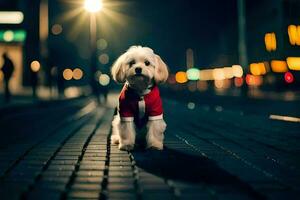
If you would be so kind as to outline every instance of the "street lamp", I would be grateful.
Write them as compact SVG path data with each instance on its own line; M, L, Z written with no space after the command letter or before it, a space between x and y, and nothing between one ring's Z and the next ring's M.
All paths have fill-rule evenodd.
M101 11L103 7L102 1L100 0L85 0L84 5L85 10L89 12L90 16L90 62L91 68L90 83L93 94L97 96L98 99L98 96L97 85L94 79L94 74L96 73L97 69L97 58L96 41L97 25L96 16L97 12Z
M84 5L84 7L88 12L93 13L100 11L102 8L103 7L102 2L101 0L85 0Z

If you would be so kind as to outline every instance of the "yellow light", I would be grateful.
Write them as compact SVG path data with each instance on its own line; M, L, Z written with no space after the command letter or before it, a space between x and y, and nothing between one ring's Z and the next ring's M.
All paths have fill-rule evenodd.
M215 68L217 69L213 69L213 79L216 80L224 80L225 78L225 76L224 69L220 68Z
M299 47L300 43L300 27L298 24L297 29L297 34L296 39L296 43Z
M108 85L110 81L110 77L106 74L101 74L99 77L99 84L103 86L107 86Z
M63 78L66 80L71 80L73 76L73 71L70 69L65 69L63 72Z
M294 25L290 25L288 26L288 30L289 40L291 45L300 45L300 26L298 25L299 26Z
M289 69L294 70L300 70L300 57L288 57L287 60L287 64Z
M279 73L283 73L288 71L287 65L286 61L276 60L272 60L271 63L271 68L273 72Z
M94 13L100 11L102 9L103 5L101 0L85 0L84 4L84 8L89 12Z
M9 42L11 42L14 38L14 32L10 30L6 31L5 31L3 35L3 37L4 41Z
M107 64L109 62L109 58L108 54L104 53L105 54L101 54L98 58L99 62L102 64Z
M40 69L40 63L39 62L35 60L36 61L32 61L30 65L32 71L34 72L38 72Z
M76 67L73 71L73 78L76 80L80 80L83 76L83 71L81 69L77 68Z
M188 81L187 77L186 72L180 71L175 74L175 79L177 83L184 83Z
M238 77L242 77L243 75L243 70L241 66L239 65L232 65L233 76Z
M232 67L225 67L223 68L225 79L229 79L233 78L233 72Z
M24 16L22 12L18 11L1 11L0 14L0 24L19 24L23 22Z
M265 36L265 44L266 50L270 52L271 51L275 51L277 47L276 36L274 32L270 33L266 33Z

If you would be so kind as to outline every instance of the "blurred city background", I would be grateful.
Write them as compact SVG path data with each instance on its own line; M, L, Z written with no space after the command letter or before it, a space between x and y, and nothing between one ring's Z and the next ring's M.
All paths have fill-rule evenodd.
M299 10L300 4L298 0L278 0L242 1L232 0L222 1L214 0L205 2L190 0L186 1L176 0L157 1L131 0L122 1L114 0L107 0L98 5L87 5L81 0L33 0L29 1L21 0L0 0L0 55L6 52L15 67L9 82L9 88L13 96L34 96L34 98L48 99L79 96L94 93L102 94L117 87L111 80L110 73L110 68L115 59L130 46L138 44L151 47L163 58L170 68L170 76L165 87L166 91L178 94L182 92L201 93L212 95L240 96L291 101L299 98L300 42ZM3 99L5 88L5 77L2 69L0 73L0 86ZM1 55L0 65L2 68L4 62Z
M300 0L295 0L0 0L0 199L26 199L156 199L299 199L300 189L300 136ZM166 83L159 86L164 108L164 118L167 124L163 151L136 148L131 152L121 151L110 142L111 124L121 86L112 81L110 69L115 60L132 45L150 46L167 64L171 73Z

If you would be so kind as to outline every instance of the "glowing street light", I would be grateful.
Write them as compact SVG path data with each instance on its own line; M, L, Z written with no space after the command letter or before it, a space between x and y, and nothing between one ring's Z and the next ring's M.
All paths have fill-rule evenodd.
M85 0L84 5L84 7L88 12L95 13L99 11L103 8L103 5L101 0Z
M97 55L96 57L97 51L97 45L96 47L97 39L97 21L96 16L97 12L101 11L101 10L103 7L102 1L100 0L85 0L84 3L84 7L87 12L89 12L90 16L90 25L89 29L90 33L90 65L91 69L90 82L91 87L93 92L95 96L98 96L97 92L96 85L94 78L94 74L96 73L97 69Z

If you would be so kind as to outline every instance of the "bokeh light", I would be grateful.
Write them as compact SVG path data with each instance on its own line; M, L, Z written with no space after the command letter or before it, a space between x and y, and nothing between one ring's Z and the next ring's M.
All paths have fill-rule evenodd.
M221 80L225 79L225 74L223 69L221 68L215 68L217 69L213 69L213 76L214 80Z
M3 37L4 41L9 42L13 41L14 37L14 32L10 30L8 30L4 32Z
M286 61L278 60L272 60L271 63L271 68L273 72L278 73L283 73L287 71L288 70Z
M251 74L257 76L266 74L266 68L264 63L262 62L258 63L251 63L250 66L250 70Z
M234 80L234 85L237 87L241 87L242 86L244 81L242 77L235 77Z
M103 86L107 86L110 82L110 77L106 74L101 74L99 77L99 84Z
M249 74L247 74L246 77L246 83L250 86L258 86L262 85L263 81L262 77L260 76L256 76Z
M77 68L76 67L73 71L73 78L76 80L80 80L83 76L83 71L81 69Z
M51 28L51 30L52 34L57 35L61 34L63 30L62 26L59 24L54 24Z
M239 65L232 65L232 68L233 76L238 77L242 77L243 75L243 70L241 66Z
M175 79L177 83L186 83L188 81L187 77L186 72L180 71L175 74Z
M36 60L35 60L31 62L30 67L33 72L38 72L39 71L41 66L40 67L40 63Z
M199 71L200 73L199 69L195 68L192 68L188 69L186 73L188 81L189 80L193 80L191 81L199 80Z
M294 81L294 77L292 73L291 72L287 72L284 74L284 78L287 84L288 83L292 83Z
M195 109L195 103L193 102L188 102L187 107L189 107L187 108L191 110Z
M106 40L102 38L98 40L97 43L97 47L99 50L103 50L107 48L108 44Z
M277 47L277 45L276 36L274 32L270 33L266 33L265 36L265 46L267 51L272 52L270 51L275 51Z
M289 25L288 28L288 32L289 40L291 45L300 45L300 26L298 25L299 26L293 25Z
M65 69L63 72L63 78L66 80L71 80L73 76L73 71L70 69Z
M200 80L213 80L214 79L213 74L213 70L209 69L205 70L200 70Z
M109 58L108 54L104 53L105 54L101 54L98 58L99 62L102 64L107 64L109 62Z
M300 70L300 57L288 57L287 60L288 68L292 70Z

